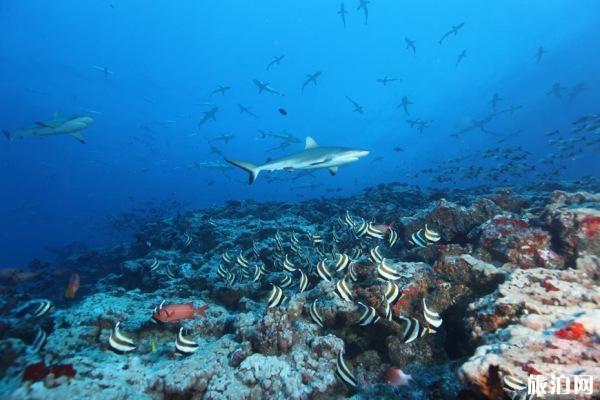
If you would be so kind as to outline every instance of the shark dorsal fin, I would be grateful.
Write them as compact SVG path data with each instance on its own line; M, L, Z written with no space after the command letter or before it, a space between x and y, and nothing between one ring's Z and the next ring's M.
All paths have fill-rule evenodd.
M312 137L308 136L306 138L305 146L305 150L306 150L318 147L319 146L315 140Z

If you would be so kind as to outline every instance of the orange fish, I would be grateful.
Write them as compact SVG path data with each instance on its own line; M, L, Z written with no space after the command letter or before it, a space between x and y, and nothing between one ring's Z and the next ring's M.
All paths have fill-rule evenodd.
M80 279L79 275L75 272L71 274L71 275L68 286L65 293L65 298L69 299L73 299L80 285Z
M160 322L176 322L182 319L193 319L198 315L206 318L205 310L209 307L207 304L197 308L193 306L193 301L186 304L174 304L164 305L164 300L159 306L154 309L153 319Z

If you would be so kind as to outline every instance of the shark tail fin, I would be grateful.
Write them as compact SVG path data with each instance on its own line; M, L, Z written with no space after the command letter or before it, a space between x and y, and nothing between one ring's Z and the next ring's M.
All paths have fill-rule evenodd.
M260 171L260 169L256 166L252 164L240 161L227 158L224 158L226 162L227 162L231 164L248 172L249 174L249 184L251 184L255 182Z
M3 131L4 134L9 141L13 140L12 139L12 136L10 132L6 131Z

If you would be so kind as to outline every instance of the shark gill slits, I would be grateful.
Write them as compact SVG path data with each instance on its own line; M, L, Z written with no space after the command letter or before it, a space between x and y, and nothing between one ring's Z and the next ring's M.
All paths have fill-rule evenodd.
M136 346L133 340L120 332L120 322L117 322L112 330L111 334L109 338L109 346L115 351L121 353L125 353L130 352L136 349Z
M380 318L377 314L376 310L372 306L368 306L361 302L357 304L363 308L363 312L357 321L358 326L365 326L371 324L377 323Z
M183 332L184 327L181 327L176 338L175 343L175 347L178 352L184 354L191 354L199 349L199 345L195 342L184 337Z
M309 311L311 318L315 323L321 327L324 327L323 318L318 308L317 299L315 299L311 305L309 309Z
M352 294L350 290L347 285L345 278L343 278L336 283L335 294L341 299L345 301L352 301Z
M342 381L351 387L355 388L359 385L354 375L349 368L346 363L343 357L343 349L338 354L336 361L336 376Z
M283 294L283 290L278 286L274 285L272 285L273 287L269 296L268 301L267 307L268 309L280 306L286 298L287 297Z

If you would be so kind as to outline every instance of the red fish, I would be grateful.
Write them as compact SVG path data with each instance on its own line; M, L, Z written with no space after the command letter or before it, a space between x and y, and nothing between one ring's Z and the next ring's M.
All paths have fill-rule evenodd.
M387 384L394 387L401 386L408 386L410 381L414 379L412 377L410 374L406 374L401 370L397 368L391 367L384 373L384 378Z
M208 305L204 305L200 307L195 308L192 301L186 304L174 304L164 305L164 300L159 306L155 308L152 317L154 320L162 322L176 322L182 319L192 319L198 316L206 317L205 311L208 307Z
M73 299L80 286L80 279L79 275L75 272L71 274L71 275L68 286L65 293L65 298L69 299Z

